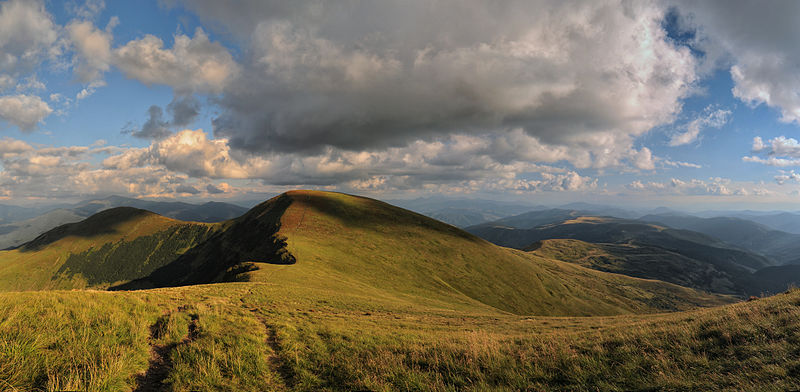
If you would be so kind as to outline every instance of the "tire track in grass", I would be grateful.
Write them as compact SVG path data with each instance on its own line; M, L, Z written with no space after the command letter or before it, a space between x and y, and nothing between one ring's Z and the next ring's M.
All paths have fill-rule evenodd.
M260 314L257 308L247 308L265 329L267 336L266 342L272 352L267 359L272 372L278 375L285 389L292 389L294 386L295 375L293 370L288 363L284 361L280 354L282 350L277 334L277 329L267 321L267 319Z
M197 314L190 314L190 321L187 334L181 341L167 344L157 344L154 342L161 338L164 327L174 312L170 312L160 317L150 328L150 335L148 339L150 346L150 357L148 367L144 374L136 375L136 387L133 392L160 391L165 390L167 386L164 382L172 369L173 365L171 355L172 350L181 345L189 344L197 338L198 332L198 322L199 318ZM179 312L188 310L188 306L182 306L178 308Z

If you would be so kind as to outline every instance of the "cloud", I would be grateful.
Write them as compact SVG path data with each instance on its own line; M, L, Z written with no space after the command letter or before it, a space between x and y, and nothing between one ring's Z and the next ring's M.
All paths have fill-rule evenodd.
M665 9L658 4L609 1L571 4L556 1L497 3L475 1L417 1L340 4L299 1L290 3L274 1L246 2L237 7L224 7L209 1L180 1L202 17L248 39L247 56L241 59L241 72L226 85L217 101L222 111L213 121L215 137L228 139L234 149L252 152L278 152L314 156L329 147L353 151L406 147L418 141L430 142L454 134L481 136L499 150L519 150L513 144L503 147L504 139L524 139L540 146L532 159L581 161L580 167L612 167L632 158L633 139L657 125L671 122L696 81L696 61L689 49L670 43L661 23ZM418 26L412 32L403 26Z
M225 189L221 186L219 187L212 184L208 184L210 185L207 185L206 189L209 194L220 194L225 193Z
M670 146L678 146L688 144L696 141L701 131L706 128L720 128L727 123L731 114L730 110L717 109L715 110L710 106L704 110L704 115L693 120L686 125L686 130L685 132L673 135L669 143Z
M23 141L14 139L7 138L3 138L0 142L0 158L4 158L10 156L15 156L21 153L33 150L33 147L27 143Z
M167 105L167 111L172 117L171 121L165 118L163 109L156 105L152 105L148 110L148 119L140 129L125 129L122 133L129 133L134 137L146 139L162 139L167 137L172 134L171 128L177 128L187 126L198 116L200 108L200 103L192 95L186 96L175 96L171 102Z
M792 181L796 182L800 182L800 174L794 172L794 170L789 171L783 171L778 175L774 177L776 184L783 185L787 182Z
M745 196L753 194L766 194L764 190L760 187L754 189L748 190L744 184L734 184L732 180L726 178L716 177L712 177L706 180L695 179L683 180L677 178L673 178L666 182L659 182L655 181L647 182L636 180L625 186L628 190L638 192L659 194L682 195L691 195L698 196L702 195L721 196Z
M33 129L46 117L53 112L47 103L37 96L27 95L22 94L20 95L14 95L0 96L0 119L16 126L23 131L29 131Z
M796 76L800 61L800 49L796 44L796 38L800 33L797 21L800 16L800 3L790 1L770 3L768 7L759 2L717 0L713 1L682 1L677 3L687 28L696 31L698 37L695 43L696 47L705 52L709 62L721 65L729 70L734 83L733 94L738 98L752 105L765 104L780 111L782 121L800 123L800 97L796 93L800 88L800 79Z
M175 193L184 193L194 195L201 193L201 191L194 187L190 185L185 184L181 184L176 187Z
M702 168L702 165L697 164L695 163L678 161L674 161L667 159L660 159L660 160L665 166L676 167L698 168Z
M76 0L65 3L65 8L74 15L82 19L87 20L92 19L105 9L105 0L85 0L84 2L80 3Z
M156 36L148 35L138 40L133 40L113 51L114 63L126 76L140 81L146 84L161 84L170 86L182 93L198 92L219 93L238 72L238 66L228 51L219 43L211 42L203 30L198 27L193 38L180 34L175 35L173 48L164 49L164 42Z
M766 156L762 157L756 155L743 157L741 161L781 167L794 166L800 166L800 144L796 139L783 136L778 136L765 143L761 137L755 137L753 140L752 149L753 153L759 153Z
M103 74L110 69L111 55L111 43L113 38L110 29L105 31L97 29L92 22L86 21L73 21L65 27L70 39L76 50L74 70L81 82L87 83L100 80Z
M144 124L140 130L136 130L130 131L131 135L138 138L153 139L162 139L170 135L172 133L169 129L169 122L164 120L164 114L162 108L153 104L148 110L148 119Z
M56 44L58 37L57 28L42 1L34 0L11 0L0 3L0 73L6 73L12 76L29 72L39 65L42 60L56 56L59 52L59 48Z
M651 152L649 148L643 146L639 151L635 153L632 160L635 167L639 169L646 170L651 170L655 169L655 163Z
M171 124L176 127L183 127L191 124L198 115L200 108L200 103L194 96L188 95L190 96L175 96L171 102L167 106L167 110L172 116Z

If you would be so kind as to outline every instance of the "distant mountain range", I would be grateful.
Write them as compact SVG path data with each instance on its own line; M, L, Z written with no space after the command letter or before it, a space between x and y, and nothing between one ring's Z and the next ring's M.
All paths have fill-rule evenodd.
M800 235L782 232L748 220L728 217L704 218L673 213L646 215L637 220L593 215L586 211L558 209L550 209L530 212L470 227L467 231L499 245L532 251L554 258L609 272L624 273L633 276L662 280L716 292L747 295L784 290L788 285L800 282L800 269L785 265L800 262ZM551 242L557 240L568 242Z

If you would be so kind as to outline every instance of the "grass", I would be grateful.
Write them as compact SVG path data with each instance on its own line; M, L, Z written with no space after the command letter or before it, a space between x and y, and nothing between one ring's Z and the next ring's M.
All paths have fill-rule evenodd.
M212 224L176 221L153 213L131 208L114 208L100 213L84 221L59 227L44 234L33 241L14 250L0 252L0 290L8 291L89 288L106 288L115 283L128 281L149 275L154 270L173 261L208 236L216 226Z
M86 291L1 293L0 342L0 390L129 390L136 386L137 376L147 372L150 344L175 344L169 354L171 365L163 385L175 391L206 390L256 391L263 390L433 390L437 391L482 390L782 390L800 387L800 291L721 307L666 314L599 317L525 317L487 309L460 311L306 288L258 283L228 283L187 287L111 293ZM187 340L192 317L196 317L196 336ZM153 325L159 325L162 332L152 335Z

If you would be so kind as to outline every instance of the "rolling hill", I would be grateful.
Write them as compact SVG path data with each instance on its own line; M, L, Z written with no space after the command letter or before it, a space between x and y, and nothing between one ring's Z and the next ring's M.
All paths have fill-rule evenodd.
M549 239L537 242L524 249L544 257L574 263L585 267L607 272L618 273L641 278L661 280L687 287L692 287L712 292L740 295L758 294L760 287L753 280L751 274L745 271L718 268L704 260L698 260L659 247L632 243L592 243L571 239Z
M634 313L684 309L695 306L725 302L725 299L670 284L600 272L518 251L498 247L451 226L379 201L336 193L297 191L281 195L255 207L239 218L215 224L180 222L136 209L122 208L107 210L79 223L59 227L12 251L0 252L0 288L16 290L25 289L91 287L122 289L174 286L234 280L253 279L283 284L292 283L322 289L358 292L368 296L397 297L411 302L461 308L488 307L516 314L582 315ZM30 278L20 282L23 271Z

